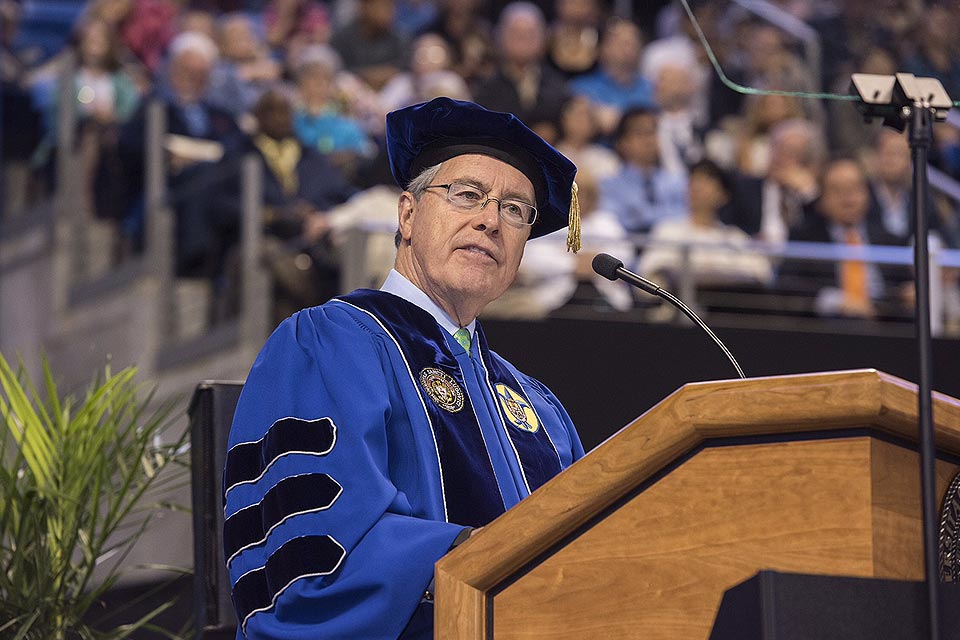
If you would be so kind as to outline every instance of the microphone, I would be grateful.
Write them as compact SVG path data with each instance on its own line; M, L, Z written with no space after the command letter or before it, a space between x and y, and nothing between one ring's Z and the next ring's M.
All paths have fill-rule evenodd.
M709 335L720 348L733 365L740 378L746 378L740 366L730 351L706 324L700 319L698 315L679 299L655 283L640 276L624 268L622 261L608 254L600 253L593 258L592 265L595 272L607 279L613 281L620 279L646 292L664 299L681 311Z

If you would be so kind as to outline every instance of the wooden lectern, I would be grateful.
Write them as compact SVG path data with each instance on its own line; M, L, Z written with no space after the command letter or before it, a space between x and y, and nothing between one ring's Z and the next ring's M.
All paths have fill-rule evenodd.
M802 573L923 580L923 563L916 385L874 370L852 371L687 384L439 561L436 567L436 638L445 639L707 638L724 591L763 569ZM960 464L960 401L937 394L934 409L938 464L938 490L941 497Z

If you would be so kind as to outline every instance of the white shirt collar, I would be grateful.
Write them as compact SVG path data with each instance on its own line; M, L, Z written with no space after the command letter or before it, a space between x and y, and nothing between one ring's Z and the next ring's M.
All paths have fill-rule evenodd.
M393 294L417 306L432 315L441 327L452 335L460 328L429 296L396 270L392 268L380 289L380 290ZM469 331L472 339L476 323L474 319L470 324L465 327Z

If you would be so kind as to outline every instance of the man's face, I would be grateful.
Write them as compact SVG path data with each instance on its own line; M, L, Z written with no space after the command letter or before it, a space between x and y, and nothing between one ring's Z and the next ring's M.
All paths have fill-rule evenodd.
M257 107L255 115L262 133L276 140L281 140L293 136L293 112L290 103L281 94L269 92L262 97Z
M906 136L889 129L882 129L875 149L875 168L877 176L880 180L888 184L907 187L911 184L912 170L910 149Z
M607 27L604 37L601 43L599 55L602 63L606 66L619 69L624 68L634 70L638 67L642 44L641 33L637 26L627 21L616 21Z
M834 162L825 170L822 180L822 190L819 207L823 214L833 222L843 225L856 225L864 220L869 206L869 194L865 177L858 164L849 160L839 160Z
M624 129L622 137L616 143L616 149L627 163L633 164L644 167L649 167L654 165L658 162L659 154L657 135L657 115L650 113L632 115Z
M543 24L533 15L520 13L513 16L502 24L499 41L503 58L506 62L523 65L531 64L539 60L543 54L545 43L545 30Z
M447 201L445 189L433 188L423 193L418 202L406 191L401 197L399 207L399 226L402 238L397 261L398 270L420 288L449 313L451 308L459 308L467 301L480 308L501 295L514 280L523 254L525 243L530 234L530 227L517 227L503 221L499 216L496 202L490 201L481 210L465 211L456 208ZM536 203L532 182L517 169L505 163L485 155L469 154L456 157L443 163L432 184L446 184L457 181L475 185L494 198L510 198L531 203Z
M190 103L198 101L205 95L212 66L212 62L202 54L195 51L188 50L183 52L170 63L170 82L176 94L183 103Z

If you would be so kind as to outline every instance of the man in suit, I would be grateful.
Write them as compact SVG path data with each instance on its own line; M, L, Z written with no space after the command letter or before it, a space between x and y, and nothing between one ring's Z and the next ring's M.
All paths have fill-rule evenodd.
M153 94L142 102L140 108L122 128L119 139L118 152L124 168L126 192L117 196L124 199L127 215L123 227L137 245L142 237L145 213L143 199L147 118L149 106L157 100L163 104L166 122L165 139L167 185L176 218L176 272L182 276L203 276L210 238L206 223L209 187L219 176L214 170L216 161L238 148L243 136L231 114L208 103L206 97L211 72L218 58L218 48L208 36L195 32L185 32L176 37L169 47L169 63Z
M492 77L479 83L475 93L476 102L491 110L512 113L527 125L540 133L543 126L553 127L568 96L565 79L545 63L547 28L542 12L536 5L528 2L513 2L504 9L496 28L496 38L499 57L497 69Z
M779 288L798 290L814 297L812 309L817 315L863 318L903 317L909 310L909 269L896 265L883 266L866 261L862 255L864 245L900 245L900 240L885 230L875 214L870 213L871 202L866 174L858 161L840 157L827 163L820 177L820 196L808 210L803 224L791 231L789 239L793 242L829 243L844 246L844 254L835 262L793 260L785 262L780 271Z

